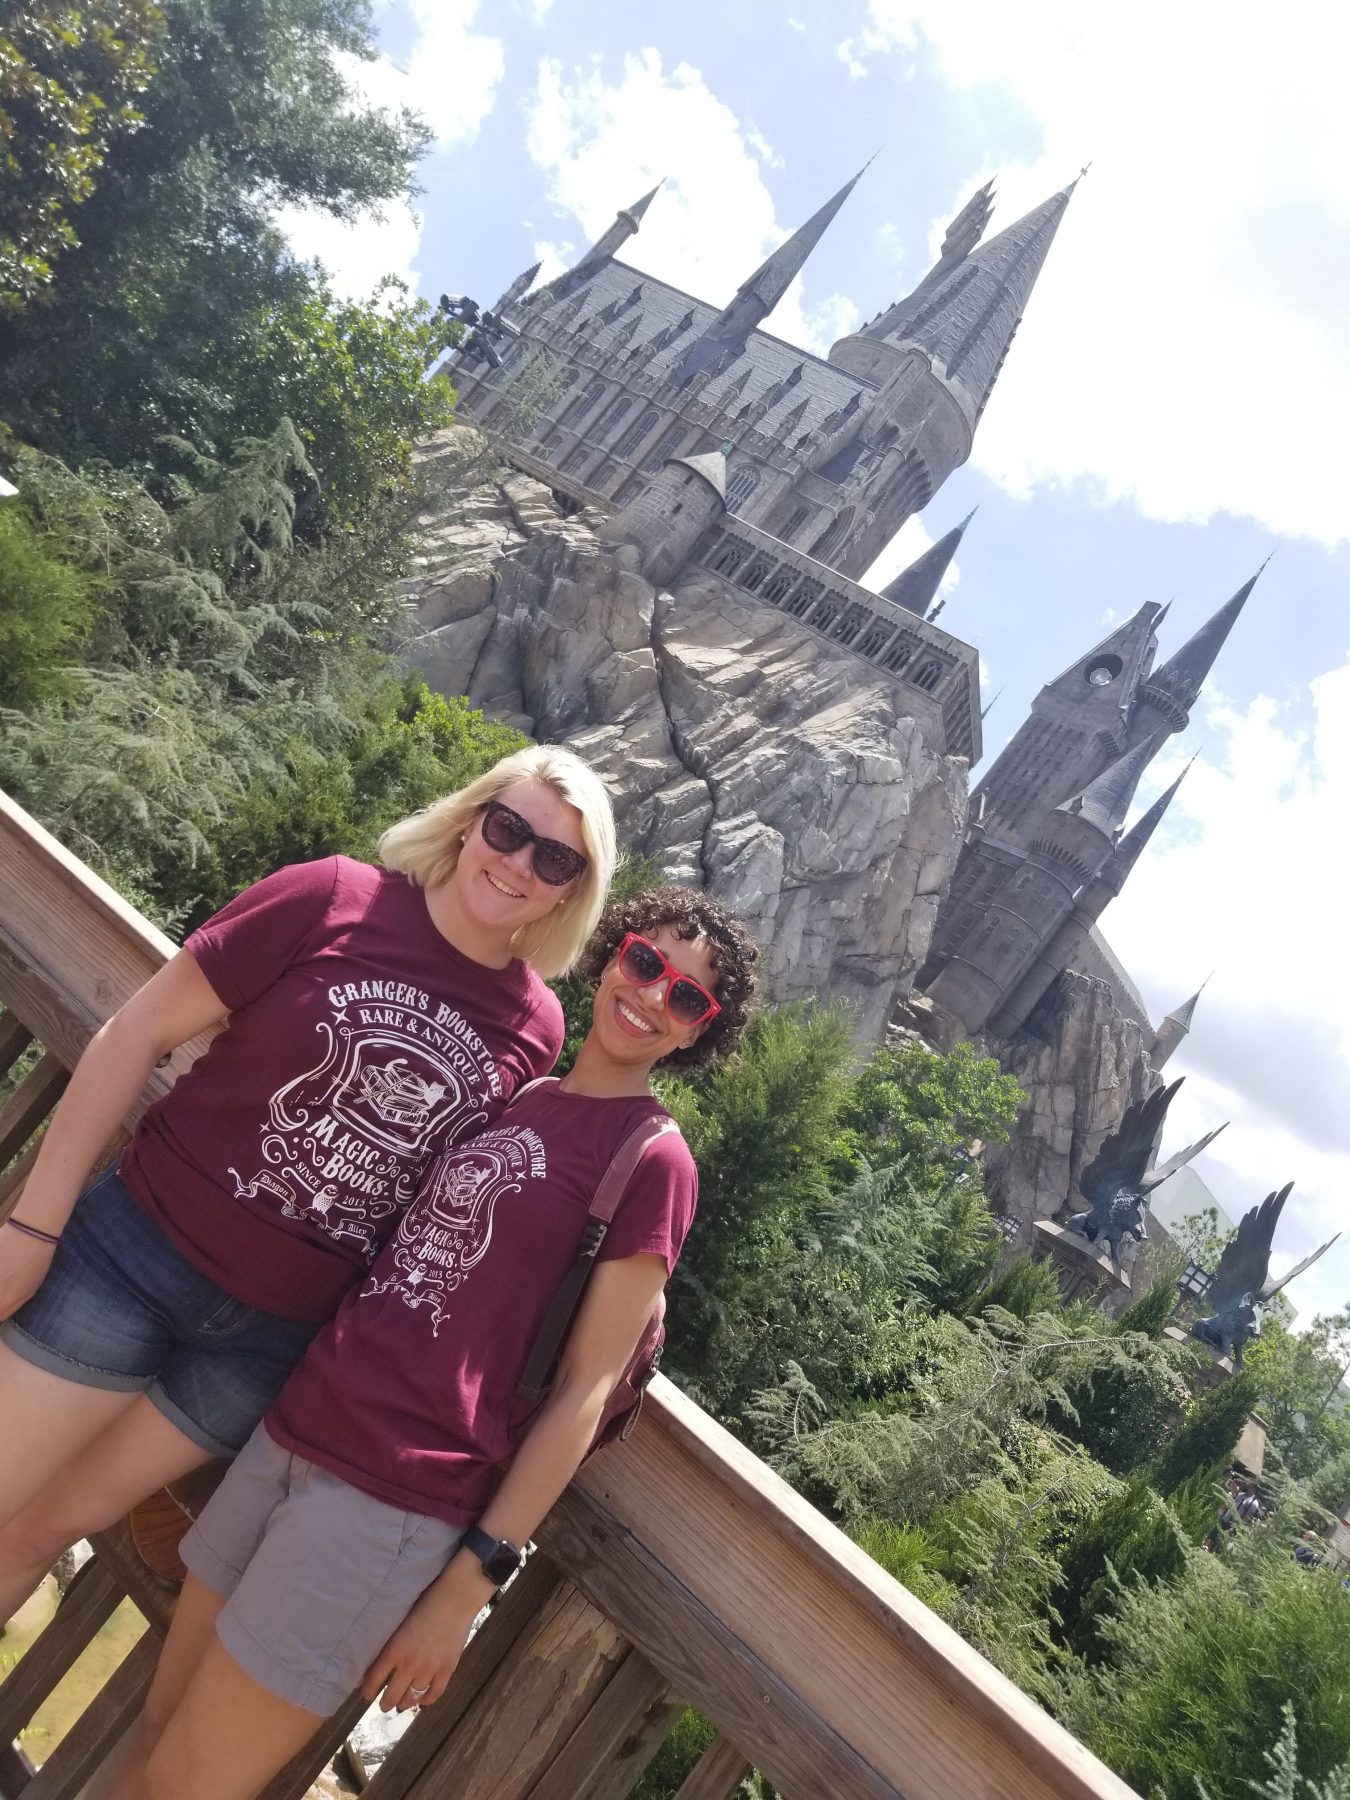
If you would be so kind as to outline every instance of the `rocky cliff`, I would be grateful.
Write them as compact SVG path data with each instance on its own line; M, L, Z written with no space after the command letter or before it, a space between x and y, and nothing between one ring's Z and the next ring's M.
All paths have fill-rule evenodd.
M705 884L752 922L767 946L769 985L778 999L826 993L856 1003L862 1035L875 1040L925 955L964 830L967 765L930 748L888 679L702 571L693 570L665 592L642 578L632 546L600 543L585 514L564 517L545 487L521 475L464 489L464 432L453 431L427 445L422 456L431 496L420 522L422 554L407 591L415 622L408 656L435 689L459 694L541 738L565 742L591 761L612 787L622 840L677 878Z
M1158 1082L1146 1057L1145 1027L1121 1010L1107 981L1068 970L1055 984L1033 1014L1027 1029L1006 1042L988 1039L982 1045L1019 1083L1028 1097L1013 1138L1007 1145L991 1147L985 1163L991 1199L1004 1217L1017 1222L1016 1249L1030 1249L1033 1222L1059 1212L1070 1197L1069 1211L1084 1204L1077 1193L1077 1176L1131 1103L1146 1096Z

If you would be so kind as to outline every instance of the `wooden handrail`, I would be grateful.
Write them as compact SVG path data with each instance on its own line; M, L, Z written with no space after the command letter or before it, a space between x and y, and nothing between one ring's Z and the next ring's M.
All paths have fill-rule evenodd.
M599 1454L580 1473L539 1534L542 1548L674 1690L702 1709L737 1748L793 1799L904 1795L909 1800L1127 1800L1133 1791L784 1482L667 1381L657 1379L633 1439ZM61 1061L72 1062L92 1030L173 953L174 946L5 796L0 794L0 999ZM186 1048L158 1078L162 1085L191 1060L199 1045Z

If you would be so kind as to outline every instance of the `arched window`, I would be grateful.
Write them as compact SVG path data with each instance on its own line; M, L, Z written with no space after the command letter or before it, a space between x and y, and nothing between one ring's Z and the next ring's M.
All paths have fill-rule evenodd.
M783 541L790 543L807 522L810 516L811 510L808 506L799 505L794 508L778 534Z
M734 574L746 553L745 548L733 540L728 540L716 552L711 565L715 572L728 575Z
M603 442L634 407L635 401L630 397L617 398L601 417L592 434Z
M649 408L642 413L624 432L613 448L613 454L619 459L629 459L640 444L659 422L660 414L656 409Z
M570 451L561 464L562 472L577 472L592 454L590 447L584 444L578 444Z
M818 560L823 560L840 544L851 525L854 514L854 508L850 506L843 509L825 529L810 550L810 554Z
M627 478L619 488L614 498L618 504L625 504L637 494L645 485L640 476L632 475Z
M767 558L760 556L754 559L741 578L740 585L752 593L757 591L762 584L775 569L777 565Z
M644 457L641 465L646 472L654 472L660 469L667 460L674 456L688 429L684 422L676 420L670 425L654 443Z
M582 392L570 401L558 418L558 425L574 425L599 402L605 391L606 384L602 377L592 380Z
M757 488L760 478L758 470L752 467L740 467L732 476L727 485L726 494L726 505L728 512L734 512L740 509Z

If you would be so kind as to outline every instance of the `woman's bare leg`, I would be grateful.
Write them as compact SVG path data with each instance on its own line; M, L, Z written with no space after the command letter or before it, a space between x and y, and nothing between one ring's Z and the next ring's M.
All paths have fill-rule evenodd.
M280 1699L259 1684L236 1663L212 1632L201 1653L182 1698L170 1716L139 1775L140 1785L115 1788L114 1800L251 1800L307 1742L321 1726L321 1717Z
M196 1673L208 1646L215 1641L215 1621L225 1601L189 1572L179 1596L130 1753L106 1795L106 1800L137 1800L144 1790L146 1765Z
M60 1554L73 1543L116 1522L149 1493L209 1460L211 1455L169 1422L144 1395L110 1394L46 1375L12 1356L31 1374L55 1385L56 1392L48 1398L48 1426L63 1443L74 1442L74 1449L54 1471L46 1471L45 1478L0 1530L0 1618L8 1618L38 1584ZM70 1407L80 1413L80 1397L91 1394L123 1403L119 1411L79 1440L64 1413ZM12 1440L1 1437L5 1475L19 1454ZM84 1414L86 1425L94 1425L96 1410Z

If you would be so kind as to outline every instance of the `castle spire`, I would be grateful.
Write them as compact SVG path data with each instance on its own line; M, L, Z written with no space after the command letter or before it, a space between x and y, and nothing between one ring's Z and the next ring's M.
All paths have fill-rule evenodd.
M1263 564L1232 597L1188 640L1176 654L1154 672L1150 681L1166 688L1188 709L1195 701L1240 613L1245 605L1265 564Z
M868 166L864 167L782 244L744 281L733 298L698 340L687 351L672 379L680 386L705 369L715 372L727 366L743 349L750 334L775 309Z
M1165 1018L1154 1039L1150 1051L1150 1062L1155 1070L1161 1069L1189 1033L1197 1004L1209 977L1197 991Z
M565 271L542 291L552 302L564 298L586 282L606 263L614 257L631 236L636 234L648 208L663 182L659 183L630 207L619 210L612 225L587 250L572 268Z
M975 192L949 224L943 240L937 261L907 298L911 300L916 296L931 292L957 264L965 260L983 235L991 215L993 202L993 183L992 178Z
M1141 777L1158 748L1158 739L1148 739L1124 752L1078 794L1061 804L1055 811L1075 815L1094 826L1113 842L1118 837Z
M878 341L899 349L913 345L923 352L947 387L957 394L972 428L983 410L1077 183L1071 184L950 265L936 282L925 281L912 295L888 309L862 331L833 345L829 360L863 375L875 371Z
M1121 838L1097 877L1118 894L1156 831L1190 768L1189 762L1169 788L1160 795Z
M930 546L911 564L899 573L882 591L883 598L922 618L926 617L942 581L976 509L972 509L965 519Z
M1168 661L1152 671L1142 689L1130 731L1130 741L1140 741L1161 731L1174 732L1184 729L1198 695L1266 563L1262 564L1228 601L1216 611Z
M520 273L500 297L492 310L499 315L508 307L514 304L527 294L539 272L541 264L537 261Z

